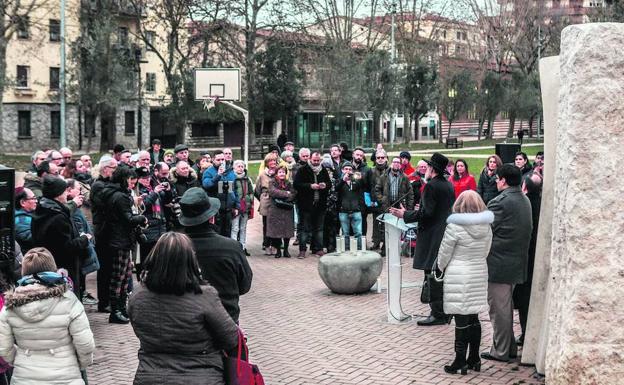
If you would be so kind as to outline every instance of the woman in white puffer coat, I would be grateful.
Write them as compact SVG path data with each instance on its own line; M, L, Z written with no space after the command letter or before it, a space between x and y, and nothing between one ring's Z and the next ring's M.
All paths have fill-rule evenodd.
M83 305L69 288L66 278L56 272L56 265L52 256L46 248L33 248L24 256L22 266L22 277L14 291L5 294L5 308L0 314L0 356L15 368L11 380L11 385L85 385L80 369L85 368L92 363L95 343Z
M481 336L481 327L477 313L488 310L487 299L488 277L487 258L492 240L491 224L494 219L493 213L487 209L479 194L471 190L462 192L454 203L453 214L448 217L446 230L439 250L437 262L439 270L444 271L443 298L444 312L455 317L455 359L452 364L443 368L448 373L456 373L459 369L462 374L466 374L468 369L480 371L479 349ZM466 350L470 350L467 359Z

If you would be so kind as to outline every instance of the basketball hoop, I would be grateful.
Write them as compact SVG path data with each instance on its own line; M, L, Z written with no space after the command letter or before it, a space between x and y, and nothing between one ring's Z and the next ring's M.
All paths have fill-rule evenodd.
M204 109L209 110L210 110L215 107L219 99L219 97L207 97L207 98L203 100L203 103Z

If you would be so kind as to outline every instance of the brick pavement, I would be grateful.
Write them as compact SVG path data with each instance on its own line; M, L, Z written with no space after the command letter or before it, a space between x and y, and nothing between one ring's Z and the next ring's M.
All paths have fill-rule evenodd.
M413 322L397 325L386 323L385 293L346 296L332 294L318 277L316 256L304 259L278 259L263 255L259 246L262 232L260 217L249 223L250 251L252 255L249 260L254 272L252 291L241 298L241 325L249 337L250 357L261 369L267 384L310 385L384 384L392 385L417 384L543 384L543 379L536 378L534 368L521 366L516 361L508 364L484 361L481 373L470 373L466 376L444 374L442 367L452 361L454 330L452 326L419 327ZM131 384L137 364L138 342L129 325L109 325L106 316L89 309L89 318L95 335L97 349L94 365L88 369L90 384L111 385ZM427 314L428 306L419 302L419 287L403 289L402 304L407 313L421 315ZM486 314L482 314L483 335L482 350L488 348L491 341L491 327ZM405 259L404 282L419 282L422 274L411 269L409 259ZM93 276L88 281L91 292L95 292ZM291 246L291 253L295 255L296 247Z

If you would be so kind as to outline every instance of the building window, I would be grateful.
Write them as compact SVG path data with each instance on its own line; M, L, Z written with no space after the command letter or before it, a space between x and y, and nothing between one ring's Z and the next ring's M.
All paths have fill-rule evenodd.
M501 119L509 119L509 112L508 110L505 110L501 111Z
M122 47L127 47L128 45L128 28L126 27L119 27L118 30L118 45Z
M192 137L219 137L219 132L218 127L219 123L205 122L192 122L191 127Z
M153 31L146 31L145 34L146 50L149 51L154 51L153 47L155 43L155 32Z
M467 40L467 34L466 32L462 32L458 31L457 33L456 31L456 39L459 40Z
M22 66L18 65L17 68L16 86L19 88L28 88L29 86L29 77L30 67L28 66Z
M19 16L17 22L17 37L20 39L29 39L30 37L29 29L30 25L28 16Z
M145 83L146 88L146 92L156 92L156 74L154 73L146 73L146 85Z
M60 130L61 118L60 111L51 111L50 114L50 137L53 138L59 138L60 136Z
M18 111L18 137L23 138L31 138L31 111Z
M125 134L128 135L134 135L135 133L135 112L133 111L125 111Z
M60 20L50 19L49 22L49 37L50 41L55 42L59 42L60 40Z
M50 74L49 72L50 78L50 90L58 90L60 87L60 69L57 67L50 67Z

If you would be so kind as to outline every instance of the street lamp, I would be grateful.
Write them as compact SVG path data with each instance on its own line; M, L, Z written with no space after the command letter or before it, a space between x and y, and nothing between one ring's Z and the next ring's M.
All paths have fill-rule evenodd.
M137 147L140 151L143 148L142 143L142 130L143 126L142 105L142 85L141 64L148 62L142 59L143 56L141 48L137 45L134 50L135 60L135 64L136 66L135 71L138 75L138 79L137 102L138 106L137 117L137 124L138 128L137 137Z

